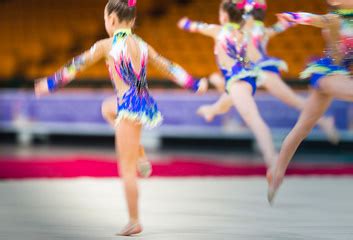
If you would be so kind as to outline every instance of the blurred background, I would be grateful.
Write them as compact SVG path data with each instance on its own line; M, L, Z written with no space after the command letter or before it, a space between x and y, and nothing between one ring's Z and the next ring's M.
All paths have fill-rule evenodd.
M0 46L0 128L1 154L6 157L16 155L30 156L42 149L59 148L58 153L68 152L75 153L80 149L99 152L109 152L113 157L114 131L105 122L101 116L101 104L104 99L114 94L105 64L101 62L82 73L68 86L57 93L39 100L34 97L33 92L34 79L52 74L69 60L89 48L98 40L106 37L103 18L103 10L107 0L87 0L83 1L63 0L58 1L28 0L0 0L0 27L1 31ZM148 70L149 84L165 118L165 122L159 129L144 132L143 143L151 152L157 155L172 151L180 153L189 152L193 154L214 154L219 158L226 156L243 159L244 152L251 159L258 159L257 147L251 134L235 110L217 118L211 123L207 123L195 113L199 106L216 101L219 95L213 88L205 96L197 96L179 88L156 69L151 66ZM144 0L138 2L138 15L135 32L164 56L181 65L195 77L205 77L217 71L213 51L213 40L196 34L185 33L176 27L177 22L183 15L195 20L211 23L218 23L219 0ZM298 75L310 60L323 54L324 45L319 29L299 25L270 40L269 53L273 56L286 60L289 66L289 71L283 74L284 80L303 95L307 94L307 82L298 79ZM353 108L351 103L335 101L326 114L335 118L335 123L341 134L341 143L337 145L328 144L325 136L319 129L315 129L303 145L303 151L317 153L320 159L322 149L345 159L352 149L353 135ZM256 97L262 115L273 131L275 146L279 148L283 139L297 120L298 112L288 107L260 89ZM275 14L284 11L304 11L318 13L327 12L326 1L318 0L279 1L271 0L268 3L267 26L276 22Z
M98 40L106 37L103 19L103 11L106 0L89 0L82 2L66 0L58 1L28 0L1 0L1 45L0 50L2 55L0 73L2 87L17 87L30 86L34 78L51 74L69 59L87 49ZM146 41L167 57L183 65L195 76L206 76L217 70L213 55L213 41L197 34L189 34L177 29L176 24L181 17L186 16L196 20L212 23L218 23L218 17L219 1L215 0L208 1L198 0L143 0L138 3L138 17L135 31ZM288 72L283 75L288 80L295 80L300 72L311 57L321 55L323 48L323 42L318 29L301 26L290 30L271 40L269 51L273 56L280 57L287 61L290 67ZM270 25L277 21L274 14L284 11L295 11L304 10L310 12L323 13L327 10L326 5L322 0L300 1L292 1L286 2L273 0L268 2L269 6L266 23ZM108 77L104 64L101 63L82 73L73 86L92 86L96 87L109 86ZM149 76L151 84L163 86L164 77L155 69L149 68Z
M52 95L37 100L33 93L34 79L50 75L72 58L89 48L97 41L106 37L103 18L103 10L107 0L0 0L0 239L117 239L112 235L123 227L127 220L122 184L117 178L117 157L114 150L114 131L101 117L101 103L114 94L105 64L101 62L83 72L68 86ZM148 83L165 119L163 126L151 131L144 131L142 142L153 165L152 179L141 180L141 215L146 230L143 239L267 239L352 239L353 220L352 195L353 157L353 104L336 100L326 114L333 117L341 137L340 144L330 144L320 129L315 128L301 146L287 172L294 177L287 179L274 208L267 207L266 194L265 167L253 137L235 110L217 118L211 123L207 123L195 112L200 105L215 102L220 95L213 89L201 97L179 88L156 69L148 67ZM164 56L181 65L195 77L205 77L217 71L211 39L177 30L176 23L181 17L187 16L194 20L218 23L219 0L138 0L138 15L135 32ZM309 61L322 55L324 46L320 30L299 25L272 39L269 46L270 55L284 59L289 64L289 72L283 74L284 80L301 94L307 95L308 87L307 81L300 81L297 76ZM297 120L299 113L260 89L255 97L262 115L272 131L277 150ZM286 11L327 12L326 0L268 0L267 26L276 22L275 13Z

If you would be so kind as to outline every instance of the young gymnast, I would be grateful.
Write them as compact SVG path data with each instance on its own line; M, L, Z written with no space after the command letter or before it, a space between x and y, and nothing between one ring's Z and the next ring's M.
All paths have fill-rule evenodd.
M268 180L269 184L268 195L269 202L272 203L275 195L283 180L287 168L301 142L305 139L315 125L318 120L326 111L334 98L346 101L353 101L353 82L349 71L352 66L353 60L353 0L328 0L326 1L337 10L325 15L316 15L302 12L296 13L287 13L279 14L280 18L290 22L322 28L327 45L324 58L310 64L306 70L301 75L302 78L310 78L310 83L312 90L303 110L296 124L284 141L280 153L279 158L273 169L268 172Z
M255 21L253 29L252 36L261 55L261 59L256 64L260 71L256 82L258 87L264 87L269 93L288 105L300 111L305 107L305 98L297 94L282 80L280 71L287 70L287 66L285 62L279 59L268 56L267 49L267 45L270 38L284 31L293 25L287 21L281 20L271 27L265 27L264 22L266 11L266 2L259 2L259 4L255 5L250 13L253 17ZM223 114L229 111L232 106L232 101L228 94L224 93L225 86L223 77L219 73L215 73L210 76L210 82L215 86L217 90L223 93L219 100L213 104L201 106L198 110L198 114L204 118L207 122L211 122L215 116ZM328 137L329 141L335 144L337 144L340 139L336 130L333 117L322 117L318 122L318 124ZM245 5L241 5L238 7L245 7Z
M123 181L129 216L129 222L119 235L128 236L142 232L142 227L139 220L137 176L136 171L137 161L141 154L140 140L142 127L153 128L159 125L162 121L162 116L154 100L150 95L146 79L147 61L166 72L171 79L183 87L199 92L207 91L207 84L206 80L195 81L184 69L161 56L150 46L132 32L136 16L136 0L109 0L104 11L105 25L109 38L97 42L91 49L76 57L52 76L38 80L35 85L35 90L37 97L50 93L67 84L75 78L76 74L103 58L107 60L107 66L117 94L117 117L115 121L116 137L116 149L119 154L120 166L119 170Z
M219 16L221 25L201 23L192 21L187 18L181 19L178 24L179 28L192 32L199 33L212 38L215 40L215 53L218 66L224 77L227 93L231 99L233 104L253 133L258 143L264 159L268 167L271 166L277 155L273 143L271 133L268 127L261 117L253 96L256 91L256 78L258 75L253 63L261 60L261 55L251 38L254 21L251 19L244 22L243 16L245 12L244 7L239 7L245 1L223 0L220 5Z

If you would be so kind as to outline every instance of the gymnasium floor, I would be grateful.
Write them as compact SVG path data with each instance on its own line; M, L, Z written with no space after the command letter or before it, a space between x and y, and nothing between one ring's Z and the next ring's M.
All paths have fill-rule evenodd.
M154 178L141 181L141 214L145 232L136 239L224 239L343 239L352 239L353 231L352 178L314 178L291 178L286 181L273 208L269 207L266 201L266 184L263 178ZM113 179L94 179L85 178L66 180L45 180L7 181L0 183L0 215L2 220L0 226L0 239L31 239L35 240L60 239L124 239L113 235L126 223L126 215L120 181Z
M292 176L288 177L276 200L274 207L269 206L266 199L266 184L263 174L262 164L257 154L237 151L188 151L175 150L152 151L150 155L157 172L155 176L146 180L141 180L141 216L145 231L135 239L197 239L332 239L353 239L353 173L337 171L329 172L329 168L352 169L353 153L301 153L296 157ZM35 177L27 179L5 178L0 183L0 239L31 239L35 240L60 239L125 239L114 235L123 227L127 220L125 204L120 180L114 176L86 177L73 178L64 175L63 177ZM73 156L88 156L106 161L114 161L114 151L110 147L64 146L38 146L25 148L11 145L0 145L0 164L10 156L21 164L30 159L46 159L55 156L65 160ZM170 170L181 165L169 164L170 158L179 161L192 161L202 165L207 158L208 167L201 165L192 165L201 171L188 174L185 168L176 173ZM218 167L218 162L236 168L240 166L248 167L247 171L257 171L252 174L241 176L244 169L231 172L225 177L215 169L216 174L210 176L208 171L212 171L212 166ZM316 172L318 167L328 166L326 171ZM48 172L55 171L55 168L44 168ZM307 169L314 170L314 174L308 174Z

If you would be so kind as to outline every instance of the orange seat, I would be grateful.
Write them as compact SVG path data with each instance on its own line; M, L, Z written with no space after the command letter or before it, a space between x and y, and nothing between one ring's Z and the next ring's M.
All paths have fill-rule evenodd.
M103 20L103 10L106 0L92 0L78 1L66 0L54 1L26 0L26 8L23 7L23 0L12 0L1 3L0 12L0 27L2 34L0 41L0 48L1 56L5 50L9 53L5 61L0 61L0 75L9 76L16 73L17 63L23 63L24 73L30 78L51 74L75 55L85 50L102 37L106 36ZM185 67L194 76L206 76L217 70L213 53L213 40L200 35L185 33L177 28L176 23L182 16L187 16L194 20L205 21L211 23L218 23L218 17L219 1L194 0L185 5L177 4L173 1L164 1L163 5L167 12L159 17L151 17L151 11L157 3L152 0L143 0L138 3L139 13L136 29L136 33L163 55ZM295 78L311 57L321 55L324 48L324 43L319 30L310 27L298 26L272 39L269 46L269 53L287 61L289 65L289 72L283 76ZM266 25L272 25L276 20L275 13L286 11L303 11L321 13L326 12L326 5L322 0L268 1L269 6L267 16ZM79 78L107 78L107 71L102 63L87 70ZM166 76L157 69L148 68L148 74L149 78L161 78Z

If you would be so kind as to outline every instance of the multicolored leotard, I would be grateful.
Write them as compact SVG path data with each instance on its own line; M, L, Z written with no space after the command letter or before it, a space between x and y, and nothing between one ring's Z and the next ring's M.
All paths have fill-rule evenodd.
M344 53L341 63L345 68L349 69L353 64L353 9L349 10L339 10L335 13L341 16L342 20L340 32L341 38L339 46L341 52Z
M121 99L118 99L118 115L116 121L117 124L123 119L128 119L136 121L148 128L153 128L161 124L163 119L155 101L150 95L146 78L146 72L148 57L148 45L141 39L135 35L132 34L130 29L121 29L114 34L113 45L109 55L114 59L114 69L110 69L110 72L114 70L125 84L129 86L129 88L123 95ZM140 70L137 72L137 66L135 67L130 56L127 51L127 42L128 37L133 38L138 44L140 51Z
M129 119L139 123L145 127L150 128L154 128L162 122L162 116L158 108L156 103L149 93L146 77L148 59L156 67L164 71L169 78L182 87L191 90L195 92L199 90L200 84L200 80L196 80L180 66L159 55L156 51L136 35L132 34L131 29L120 29L115 32L113 39L107 39L97 42L91 49L76 57L61 68L53 75L48 77L43 80L47 85L48 91L53 92L66 85L72 81L78 73L96 62L103 57L108 57L106 60L113 84L119 96L118 99L117 109L118 115L116 120L116 124L123 119ZM138 66L134 66L128 47L128 40L133 40L136 44L140 54L140 61ZM109 49L109 53L105 52ZM119 84L120 88L116 88ZM124 92L119 92L123 89Z
M350 10L339 10L332 13L340 16L341 22L339 32L340 38L339 36L338 42L332 42L328 47L327 53L325 57L319 60L309 64L307 68L301 73L301 79L310 78L310 85L314 88L320 88L320 81L323 77L330 76L338 74L345 75L350 75L350 70L349 70L353 63L353 9ZM291 14L297 14L296 17L300 22L300 15L309 16L308 18L301 17L308 22L310 17L311 16L305 13L288 13ZM326 28L324 31L328 31Z
M252 86L253 90L254 95L256 91L256 79L258 74L253 63L247 59L247 53L248 37L244 33L243 41L239 42L236 40L235 33L240 27L238 24L228 23L223 26L222 29L218 35L215 48L215 54L217 63L225 79L226 83L226 90L229 91L230 86L237 81L243 81L247 82Z
M267 29L262 21L255 21L253 28L252 35L253 41L259 52L261 56L260 60L257 61L256 64L260 69L260 74L262 70L263 71L271 72L276 74L280 74L280 71L287 71L288 69L287 63L280 59L268 56L267 50L267 46L269 41L269 37L266 33ZM259 77L257 82L258 86L262 84L264 79ZM285 28L281 28L281 31L285 30ZM276 32L280 32L278 29ZM275 28L276 24L275 26L272 28Z

